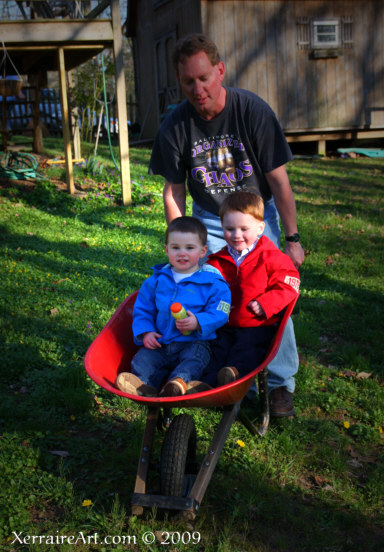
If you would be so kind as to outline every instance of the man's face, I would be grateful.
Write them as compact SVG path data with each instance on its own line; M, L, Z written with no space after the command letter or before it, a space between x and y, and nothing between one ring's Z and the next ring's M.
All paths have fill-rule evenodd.
M187 99L204 119L209 120L218 115L223 109L225 105L226 91L222 86L222 82L224 78L225 70L224 63L220 62L216 65L212 65L206 53L202 51L188 58L182 63L178 63L178 72L177 76L181 87Z

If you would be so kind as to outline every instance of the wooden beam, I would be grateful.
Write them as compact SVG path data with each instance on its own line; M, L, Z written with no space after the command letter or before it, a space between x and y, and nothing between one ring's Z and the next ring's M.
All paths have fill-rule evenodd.
M118 0L112 0L112 23L114 39L113 44L113 49L115 64L116 94L118 119L119 125L119 138L120 160L121 175L122 199L124 205L131 203L131 188L130 173L129 150L129 144L127 120L126 93L123 59L123 48L121 27L120 6Z
M86 19L91 19L96 17L106 9L110 4L110 0L102 0L93 10L86 15Z
M69 115L67 91L64 54L63 48L59 48L58 51L59 78L62 115L63 137L66 166L66 172L67 190L72 196L74 193L74 183L71 146L69 122Z
M303 134L287 134L286 136L287 142L291 143L308 142L318 142L322 140L338 140L345 139L347 140L372 138L372 139L384 137L384 128L380 129L364 130L353 129L355 130L344 130L329 132L322 132L312 133L303 131Z
M49 19L45 20L28 20L0 22L0 36L2 41L7 44L7 47L13 43L30 43L28 44L41 43L54 44L58 45L63 42L72 43L103 43L107 42L111 44L113 40L113 36L111 20L54 20Z

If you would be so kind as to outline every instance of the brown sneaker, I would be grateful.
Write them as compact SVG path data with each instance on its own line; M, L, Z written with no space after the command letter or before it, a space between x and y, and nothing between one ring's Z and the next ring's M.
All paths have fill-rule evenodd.
M126 393L134 395L143 396L157 396L157 389L154 387L145 383L139 378L135 375L131 373L127 372L121 372L117 377L115 381L116 386L121 390Z
M287 417L295 415L293 400L293 393L289 392L285 387L279 387L274 389L270 392L269 397L270 415L276 417Z
M212 387L206 383L196 380L192 380L187 383L187 389L186 394L200 393L204 391L206 391L212 389Z
M217 377L217 382L218 386L222 386L232 382L238 379L239 375L238 370L233 366L227 366L229 367L224 367L218 372Z
M175 396L182 395L186 394L187 389L187 385L182 378L175 378L168 381L164 386L160 392L160 396Z

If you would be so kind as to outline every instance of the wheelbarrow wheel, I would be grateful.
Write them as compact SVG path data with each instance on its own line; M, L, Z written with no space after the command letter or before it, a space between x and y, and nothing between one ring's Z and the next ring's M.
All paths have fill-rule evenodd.
M160 469L161 475L161 494L168 496L180 497L183 496L184 482L185 475L194 469L196 461L196 430L193 418L187 414L180 414L174 418L164 437L161 453Z

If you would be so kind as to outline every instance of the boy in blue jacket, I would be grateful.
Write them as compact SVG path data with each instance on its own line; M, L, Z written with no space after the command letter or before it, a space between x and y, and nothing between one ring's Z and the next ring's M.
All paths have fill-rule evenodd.
M142 346L132 360L131 372L122 372L117 376L116 385L124 392L137 395L152 396L175 396L210 388L199 380L211 357L209 341L216 337L216 330L228 322L230 307L230 291L228 285L217 269L206 264L200 267L199 263L207 254L207 231L204 225L195 217L183 216L175 219L168 226L165 237L165 250L169 260L168 264L157 265L153 268L154 274L144 282L139 292L134 306L132 327L135 343ZM186 310L187 318L175 320L172 316L170 308L174 302L180 303Z

